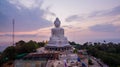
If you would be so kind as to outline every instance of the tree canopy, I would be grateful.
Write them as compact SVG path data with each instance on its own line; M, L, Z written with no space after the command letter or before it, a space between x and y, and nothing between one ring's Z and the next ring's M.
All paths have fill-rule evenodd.
M74 42L68 42L77 49L87 49L88 54L100 59L105 63L109 65L111 67L116 67L120 66L120 43L116 43L110 42L107 43L105 40L103 43L99 42L93 42L95 43L89 42L87 42L82 45L77 44Z
M15 46L9 46L1 53L0 64L1 65L5 62L11 60L18 59L18 56L20 58L21 56L21 58L26 55L26 54L31 52L35 52L37 48L44 47L46 43L44 41L42 42L38 42L30 40L31 41L26 42L22 40L21 40L17 42L16 42Z

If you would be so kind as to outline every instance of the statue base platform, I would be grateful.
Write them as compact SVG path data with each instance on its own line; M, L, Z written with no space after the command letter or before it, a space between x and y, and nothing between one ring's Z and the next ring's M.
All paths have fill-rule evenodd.
M45 46L45 50L54 51L68 51L72 49L72 46L70 45L66 45L68 46Z

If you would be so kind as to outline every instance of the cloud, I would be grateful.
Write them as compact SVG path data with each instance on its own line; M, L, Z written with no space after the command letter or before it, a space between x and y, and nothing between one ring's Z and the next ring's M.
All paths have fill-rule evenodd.
M70 22L77 21L78 22L84 20L96 18L105 17L106 17L110 16L108 17L112 16L116 16L120 15L120 5L118 6L117 6L111 9L99 11L97 11L84 15L77 14L73 15L70 16L65 19L66 22Z
M74 31L77 30L81 30L81 27L79 27L71 25L65 25L61 27L65 28L63 29L67 29L68 32L69 29L73 29Z
M16 6L19 10L21 7L25 8L23 7L30 9L34 8L39 7L42 5L43 1L44 0L9 0L9 2L15 5L16 5Z
M37 34L18 34L20 35L15 35L15 37L37 37ZM1 34L0 37L12 37L12 34Z
M71 25L65 25L61 27L71 29L74 27Z
M52 16L56 16L56 14L52 12L50 12L50 10L51 6L50 6L46 8L46 13Z
M120 15L120 5L118 6L117 6L111 9L107 10L100 11L96 11L90 14L88 17L95 17L108 16L115 16Z
M120 15L120 5L112 9L106 13L103 13L103 15L112 16Z
M26 0L1 0L0 3L0 32L7 32L12 31L12 19L15 19L15 31L30 31L35 30L41 28L47 27L52 25L51 21L47 20L44 18L43 17L45 14L46 16L46 10L41 9L41 5L43 4L43 0L40 0L38 3L38 0L34 0L30 1ZM50 11L49 14L51 13Z
M17 38L21 37L28 38L32 37L37 38L38 37L43 38L48 37L44 35L32 34L15 34L15 39L17 36ZM12 37L12 34L0 34L0 37Z
M99 24L89 27L90 30L98 32L117 32L115 31L119 28L118 27L112 24Z
M67 22L78 21L80 21L84 19L82 16L76 15L71 15L73 16L70 16L64 20Z

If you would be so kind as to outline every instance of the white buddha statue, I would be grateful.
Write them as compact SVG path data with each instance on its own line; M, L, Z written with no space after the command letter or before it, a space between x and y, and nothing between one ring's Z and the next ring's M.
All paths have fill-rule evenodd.
M61 22L60 21L57 17L56 20L54 22L55 28L52 28L51 32L51 36L49 41L48 44L50 46L65 46L69 45L68 41L66 37L64 37L64 30L65 29L61 28L60 27Z

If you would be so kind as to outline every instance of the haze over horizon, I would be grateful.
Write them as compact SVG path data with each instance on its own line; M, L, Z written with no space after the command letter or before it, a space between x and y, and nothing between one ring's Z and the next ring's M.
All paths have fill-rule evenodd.
M31 40L38 41L49 40L49 38L51 34L51 28L54 28L53 23L56 17L57 17L60 19L61 23L61 28L62 26L65 30L65 35L68 39L70 41L74 41L80 43L82 43L90 41L94 42L97 41L103 41L103 40L116 42L120 42L120 0L0 0L0 45L2 45L4 43L8 43L12 42L12 21L14 18L15 22L15 41L23 40L27 41Z

